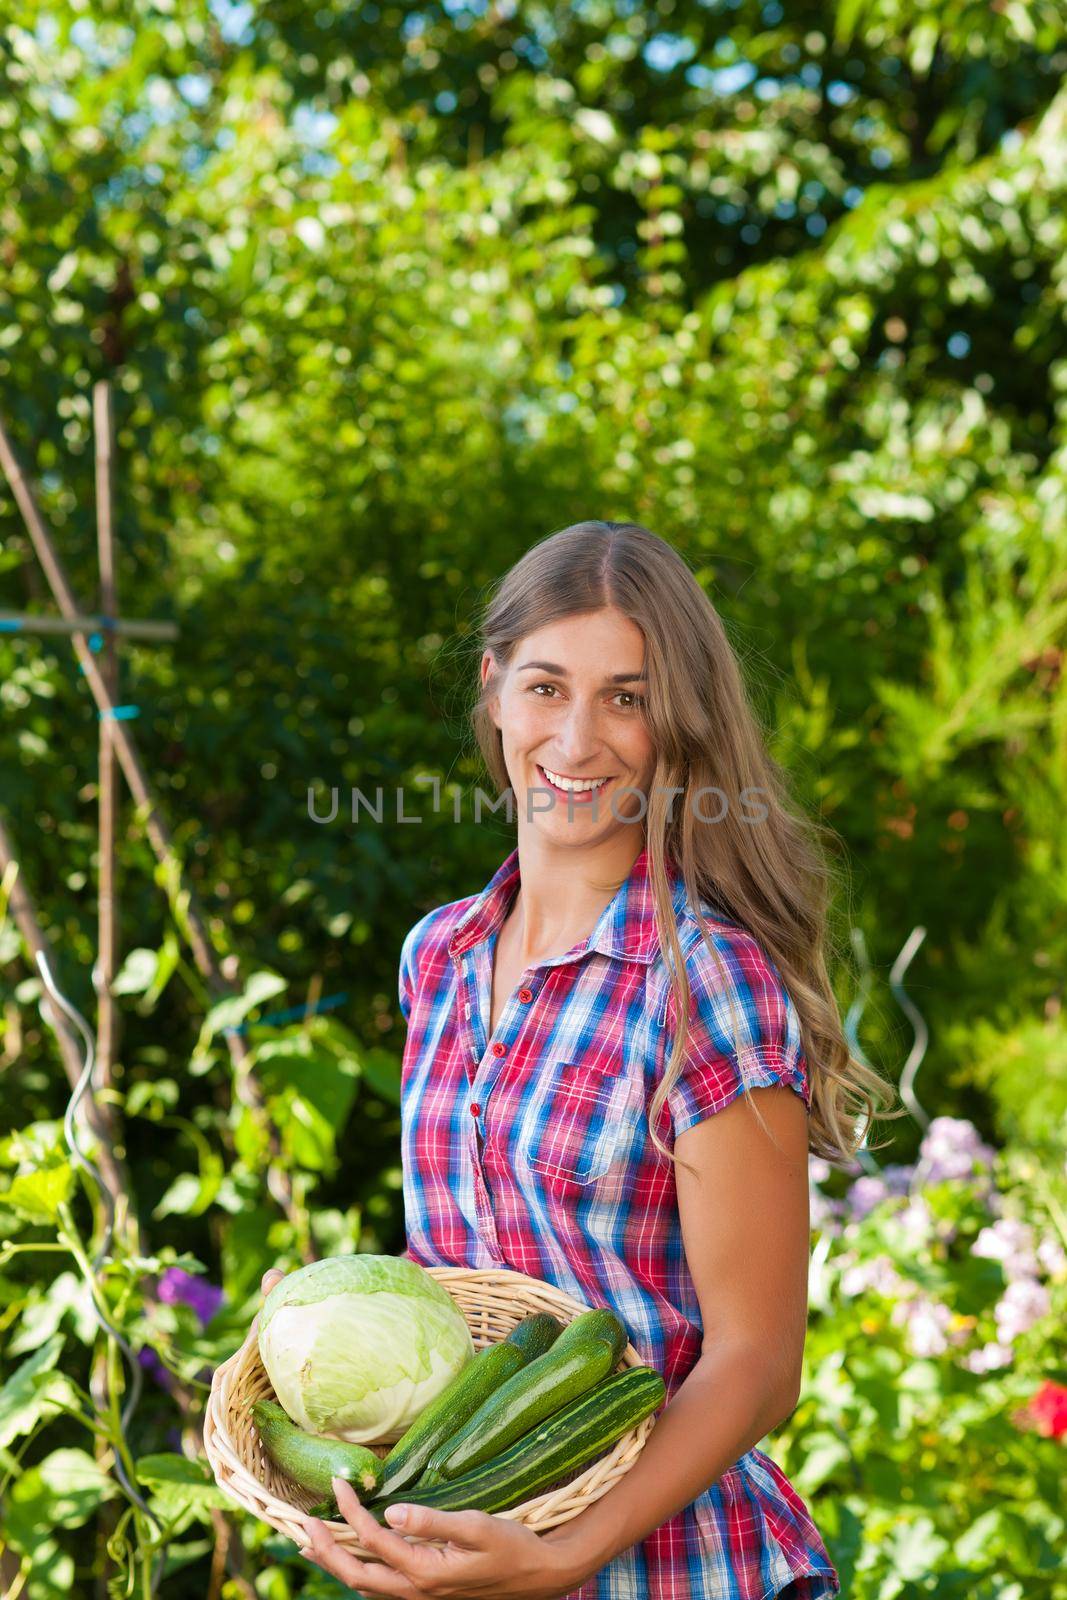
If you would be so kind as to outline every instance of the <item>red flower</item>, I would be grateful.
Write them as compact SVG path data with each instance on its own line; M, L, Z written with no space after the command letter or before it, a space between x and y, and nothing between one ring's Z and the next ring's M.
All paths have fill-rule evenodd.
M1036 1423L1037 1431L1044 1436L1058 1439L1067 1432L1067 1387L1050 1380L1045 1380L1030 1401L1027 1410Z

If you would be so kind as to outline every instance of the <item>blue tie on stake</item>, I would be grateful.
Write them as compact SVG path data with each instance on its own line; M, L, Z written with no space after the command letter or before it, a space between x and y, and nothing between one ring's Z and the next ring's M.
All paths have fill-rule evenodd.
M104 711L97 711L97 719L112 718L118 720L126 720L140 715L140 709L137 705L128 704L119 705Z
M344 991L321 999L311 1006L299 1006L268 1014L252 1024L246 1022L221 1030L225 1033L241 1034L247 1032L250 1026L259 1027L282 1023L298 1019L334 1008L349 998L349 991Z

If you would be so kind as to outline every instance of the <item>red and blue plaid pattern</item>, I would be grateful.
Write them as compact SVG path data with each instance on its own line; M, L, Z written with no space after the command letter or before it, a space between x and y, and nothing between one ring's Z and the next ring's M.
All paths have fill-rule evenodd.
M399 1001L408 1025L402 1072L402 1165L408 1255L420 1264L510 1268L550 1282L586 1304L612 1307L644 1360L663 1374L669 1399L700 1356L701 1313L683 1248L673 1171L647 1136L648 1103L663 1074L673 1030L669 975L656 930L646 848L588 936L565 953L527 968L490 1033L489 1008L495 940L519 884L518 849L508 856L479 895L449 903L421 917L403 941ZM838 1576L802 1499L770 1456L752 1448L687 1507L592 1576L569 1600L765 1600L784 1593L794 1600L821 1600L840 1591ZM797 1012L773 964L749 933L702 902L727 972L740 1038L735 1049L726 992L672 865L673 905L694 999L686 1066L660 1113L656 1129L669 1149L678 1133L734 1101L743 1088L785 1083L811 1103Z

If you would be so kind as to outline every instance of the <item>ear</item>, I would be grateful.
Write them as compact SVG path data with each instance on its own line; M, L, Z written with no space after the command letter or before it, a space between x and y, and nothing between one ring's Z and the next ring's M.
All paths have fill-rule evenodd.
M496 670L496 663L491 650L487 648L483 653L480 666L480 675L483 689L492 671ZM499 730L500 727L499 714L499 702L498 697L494 695L490 700L487 707L494 723Z

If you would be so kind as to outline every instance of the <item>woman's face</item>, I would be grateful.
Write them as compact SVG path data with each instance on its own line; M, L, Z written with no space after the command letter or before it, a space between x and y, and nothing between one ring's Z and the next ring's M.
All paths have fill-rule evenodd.
M639 627L613 607L608 607L562 619L525 636L518 644L489 710L502 734L503 753L520 821L555 841L599 841L623 826L638 826L646 808L656 758L642 709L646 692L644 639ZM484 653L481 667L483 684L494 662L490 651ZM618 793L627 787L640 793Z

